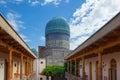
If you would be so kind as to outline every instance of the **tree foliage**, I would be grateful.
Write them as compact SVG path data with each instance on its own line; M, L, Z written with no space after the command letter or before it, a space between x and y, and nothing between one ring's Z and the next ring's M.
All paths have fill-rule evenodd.
M43 75L50 76L63 76L65 71L65 68L62 66L55 65L51 66L46 66L46 67L42 72Z
M64 66L66 73L67 71L67 62L64 62Z

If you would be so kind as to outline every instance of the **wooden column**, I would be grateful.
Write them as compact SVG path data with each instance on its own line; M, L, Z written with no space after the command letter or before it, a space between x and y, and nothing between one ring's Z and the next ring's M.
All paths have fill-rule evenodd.
M15 73L16 78L20 77L19 76L19 72L18 74L19 68L19 62L18 60L16 65L17 67L16 75Z
M82 58L82 74L83 80L85 80L85 60L83 56Z
M71 60L69 61L70 67L69 78L69 80L71 80L72 76L72 61Z
M70 74L72 74L72 61L70 61Z
M22 70L23 66L23 54L21 54L20 61L20 80L22 80L22 76L23 72Z
M32 61L32 74L33 72L33 66L34 62L33 64L33 58Z
M75 62L74 69L75 70L74 73L75 71L74 75L76 76L74 79L76 80L77 79L77 60L75 58Z
M12 76L13 72L12 69L13 71L12 67L13 69L12 62L12 50L10 50L8 58L8 63L9 61L8 66L8 70L9 68L8 73L8 80L12 80Z
M31 73L33 73L33 60L31 58Z
M27 56L27 77L29 74L29 64L28 61L29 63L29 58Z
M31 57L31 64L30 62L31 68L31 75L33 72L33 61Z
M32 60L30 58L30 75L32 72Z
M100 53L98 53L98 80L102 80L102 54Z
M75 58L75 73L74 73L76 77L77 71L77 62Z
M82 76L80 75L81 69L80 71L81 66L80 68L81 65L80 64L81 60L79 60L78 63L78 76Z
M67 61L67 71L69 74L69 61Z
M32 66L33 62L32 64L32 58L31 61L31 74L32 72Z
M28 60L30 60L29 63L29 74L31 74L31 59Z
M32 60L32 72L33 74L33 70L34 66L33 66L34 64L34 60Z

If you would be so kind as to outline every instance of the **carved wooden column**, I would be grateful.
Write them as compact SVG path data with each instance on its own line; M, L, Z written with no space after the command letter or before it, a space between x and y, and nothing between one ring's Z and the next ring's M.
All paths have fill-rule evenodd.
M70 74L72 74L72 61L70 61Z
M9 68L8 73L8 80L12 80L12 76L13 72L12 70L13 70L12 62L13 64L12 59L12 51L11 48L9 54L8 59L8 63L9 61L8 66L8 70Z
M32 74L33 72L33 58L32 60Z
M17 70L15 75L18 79L19 75L19 72L18 74L19 68L19 61L17 61L16 67L17 65Z
M22 78L23 70L22 72L23 66L23 54L21 54L20 61L20 80L22 80Z
M28 69L30 75L31 73L31 59L29 57L29 64L28 62L29 67L29 71Z
M83 80L85 80L85 60L83 56L82 58L82 68Z
M75 71L74 70L75 74L74 72L75 78L74 79L76 80L77 78L77 60L75 59L74 69Z
M102 80L102 54L100 53L98 53L98 80Z
M78 63L78 76L82 77L81 76L80 74L81 70L81 65L80 64L81 60L79 60Z
M30 75L32 72L32 61L30 57Z
M72 61L70 61L70 75L69 79L71 80L72 76Z
M32 67L33 63L32 62L32 58L31 61L31 74L32 72Z
M27 56L27 77L29 74L29 58Z
M75 58L75 73L74 73L76 77L77 69L77 62Z
M69 66L69 61L65 61L67 62L67 73L68 77L70 76L68 74L70 73L69 69L70 65Z
M67 71L69 74L69 66L68 61L66 61L67 63Z

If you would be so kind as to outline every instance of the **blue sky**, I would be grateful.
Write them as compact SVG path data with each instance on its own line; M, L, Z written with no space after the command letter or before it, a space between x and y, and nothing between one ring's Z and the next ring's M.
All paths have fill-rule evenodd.
M120 0L0 0L0 12L12 26L23 39L28 45L31 48L36 48L41 45L44 46L45 44L45 37L44 39L45 31L45 27L47 22L53 17L58 16L66 18L66 19L70 26L71 37L70 40L70 49L74 49L88 38L95 32L100 28L114 16L120 11L120 4L119 6Z

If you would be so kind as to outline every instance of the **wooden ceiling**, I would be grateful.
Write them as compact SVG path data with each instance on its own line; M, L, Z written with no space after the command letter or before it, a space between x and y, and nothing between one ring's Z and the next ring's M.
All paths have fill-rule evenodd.
M0 27L0 41L1 41L6 44L10 46L16 50L19 51L17 52L16 52L14 50L13 55L19 57L20 56L20 53L23 53L24 55L34 58L25 48L14 39L2 29ZM5 46L0 43L0 51L4 53L9 53L9 51L8 46ZM18 52L19 52L20 52L19 54ZM12 34L11 33L11 35L12 35Z

